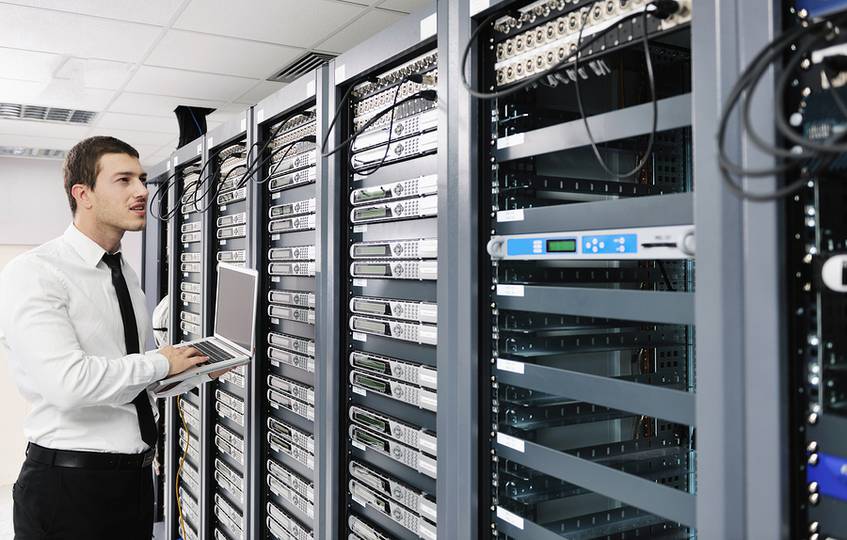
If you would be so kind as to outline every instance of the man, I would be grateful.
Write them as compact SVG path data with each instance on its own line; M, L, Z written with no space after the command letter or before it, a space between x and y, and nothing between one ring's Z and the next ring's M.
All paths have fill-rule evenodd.
M62 236L12 260L0 275L0 343L7 349L14 381L33 408L26 420L27 456L13 490L15 539L19 540L50 539L151 539L153 515L153 478L151 467L157 434L152 403L146 387L166 376L176 374L208 360L193 348L165 346L157 352L141 353L149 330L143 292L135 273L120 256L121 239L126 231L140 231L145 225L147 198L146 177L134 148L112 137L92 137L77 144L68 154L64 166L64 184L74 220Z

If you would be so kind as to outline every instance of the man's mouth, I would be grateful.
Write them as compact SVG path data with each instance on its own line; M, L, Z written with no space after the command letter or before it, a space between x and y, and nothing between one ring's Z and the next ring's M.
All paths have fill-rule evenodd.
M146 212L146 202L140 202L135 204L130 207L130 210L137 214L137 215L144 216Z

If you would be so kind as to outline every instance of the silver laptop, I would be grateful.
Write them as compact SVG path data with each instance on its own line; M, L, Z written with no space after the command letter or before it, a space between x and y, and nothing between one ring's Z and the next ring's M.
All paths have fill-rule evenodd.
M161 380L155 392L166 391L177 383L196 376L249 363L254 353L256 310L258 294L258 273L254 270L242 268L218 262L217 271L217 289L215 305L214 335L176 346L192 346L208 357L208 362L194 367L179 374Z

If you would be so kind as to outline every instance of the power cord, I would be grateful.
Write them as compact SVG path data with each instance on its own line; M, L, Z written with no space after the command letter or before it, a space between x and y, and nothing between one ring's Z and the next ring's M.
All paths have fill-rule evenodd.
M277 170L288 155L290 151L294 149L297 144L307 142L316 143L316 138L313 134L309 136L306 136L291 142L284 146L277 149L268 159L272 159L279 151L284 150L281 156L269 171L263 180L255 180L254 183L258 185L264 184L271 179Z
M397 84L397 88L395 91L395 99L391 107L381 111L352 133L347 138L332 149L328 151L325 150L326 143L335 124L352 90L352 84L346 91L341 101L323 139L321 149L323 157L327 157L332 155L351 146L353 141L379 119L401 105L410 101L421 98L433 101L437 100L437 94L435 90L429 89L424 89L404 98L400 101L396 101L403 84L406 82L412 82L420 84L430 81L430 77L419 73L412 73L404 76Z
M278 135L286 125L296 118L302 116L306 118L313 118L317 115L312 112L300 112L281 122L274 131L264 142L258 151L256 160L249 164L246 171L238 181L237 188L244 186L251 176L257 172L266 162L274 157L283 147L276 149L267 157L262 157L270 144Z
M679 4L674 0L656 0L645 6L641 13L642 21L642 41L652 103L652 123L647 145L642 157L631 170L621 173L612 171L601 154L589 124L588 117L584 108L580 86L579 65L579 60L582 49L582 37L589 11L581 11L581 21L577 41L577 49L573 63L577 74L574 78L574 87L578 109L593 153L600 167L609 175L618 179L631 177L641 171L651 158L658 124L658 102L656 92L655 77L650 50L648 34L648 15L658 18L664 19L674 14L679 8ZM655 9L649 11L651 6Z

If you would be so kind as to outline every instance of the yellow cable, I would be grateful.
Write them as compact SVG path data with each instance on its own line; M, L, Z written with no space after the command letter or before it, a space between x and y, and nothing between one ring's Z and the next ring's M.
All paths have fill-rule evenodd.
M186 446L183 451L180 440L178 445L181 452L175 483L175 491L179 522L180 532L183 540L187 540L185 533L185 525L180 494L180 484L181 476L187 453L190 442L190 434L184 418L181 402L181 396L176 396L176 403L181 423L186 435Z

